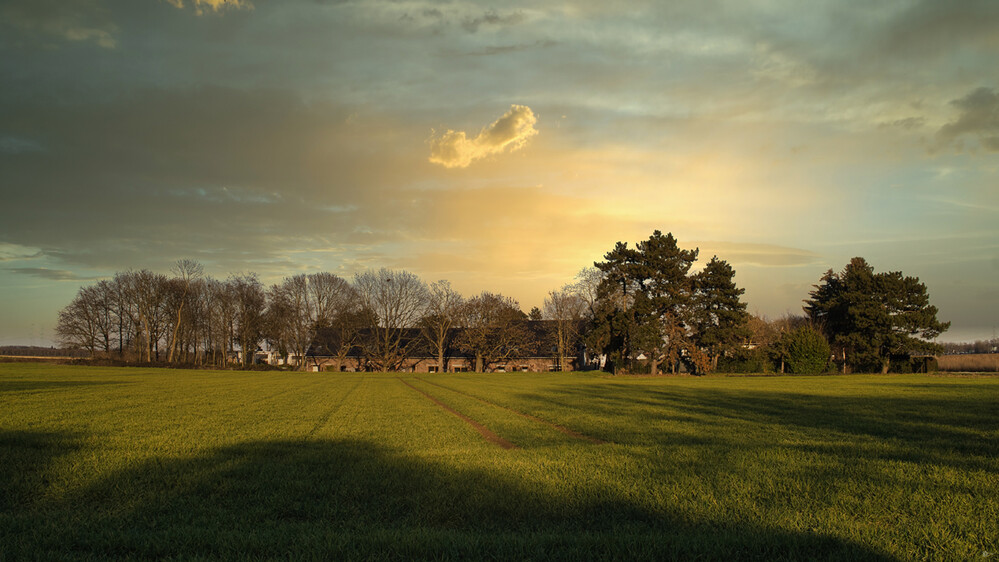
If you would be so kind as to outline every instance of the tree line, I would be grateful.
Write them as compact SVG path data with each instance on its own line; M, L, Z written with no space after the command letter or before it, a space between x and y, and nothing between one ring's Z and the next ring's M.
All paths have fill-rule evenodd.
M266 288L254 273L239 273L219 280L205 274L201 263L181 259L167 275L144 270L123 272L80 289L73 301L60 311L56 332L60 344L85 350L92 356L135 362L227 366L251 364L254 352L262 345L306 368L306 357L320 352L340 364L360 349L370 369L396 371L416 353L432 356L443 369L456 348L473 359L476 372L514 357L540 353L552 357L557 368L567 369L575 358L593 359L587 366L620 373L689 371L700 375L716 370L776 370L794 372L821 372L831 368L834 355L842 370L887 369L892 359L915 351L932 352L939 348L929 341L950 325L936 321L936 309L929 305L924 284L895 272L878 274L861 258L855 258L842 273L826 272L805 302L804 315L771 321L748 314L730 264L714 255L700 271L692 272L699 249L681 249L672 235L657 231L633 247L620 241L599 261L579 272L574 281L549 292L542 307L525 314L514 298L487 291L466 298L444 280L428 283L409 271L384 269L359 272L349 280L328 272L294 275Z
M535 309L527 316L513 298L487 291L466 299L445 280L427 283L409 271L384 269L360 272L350 281L329 272L294 275L266 288L255 273L234 274L220 280L204 274L203 265L191 260L180 260L168 275L145 270L118 272L112 277L81 288L73 300L60 311L55 335L62 346L85 350L90 356L136 363L164 363L220 366L249 365L257 348L264 344L279 355L293 358L305 369L310 350L344 360L348 354L360 349L371 369L395 371L415 353L431 350L441 366L446 365L448 351L457 348L474 356L476 371L529 350L544 348L561 357L560 365L570 365L566 358L575 356L582 327L584 307L572 284L549 292L542 309ZM529 329L528 320L547 320L541 343L538 331Z
M999 352L999 337L986 340L977 340L973 342L951 342L942 344L944 349L944 353L952 355L967 354L987 354Z

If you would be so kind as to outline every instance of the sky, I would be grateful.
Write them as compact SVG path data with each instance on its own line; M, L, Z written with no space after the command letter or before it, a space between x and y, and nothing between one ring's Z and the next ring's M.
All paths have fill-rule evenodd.
M802 302L827 269L841 270L853 256L863 256L876 269L920 277L950 329L939 342L992 338L999 316L999 1L700 0L695 2L441 2L398 0L0 0L0 344L51 345L57 314L81 286L131 268L167 272L179 258L198 259L214 277L253 270L268 284L299 273L330 271L349 279L360 270L384 267L410 270L428 281L447 279L466 296L487 290L515 297L526 311L609 251L617 241L636 243L657 230L673 233L683 248L699 248L702 265L714 254L732 264L750 311L772 317L801 312Z

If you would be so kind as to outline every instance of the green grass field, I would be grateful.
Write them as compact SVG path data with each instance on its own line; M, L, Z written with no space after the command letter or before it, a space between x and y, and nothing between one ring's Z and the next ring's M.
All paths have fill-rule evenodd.
M190 371L0 364L0 559L180 558L187 559L405 559L595 559L988 559L999 554L999 378L888 376L618 379L591 374L414 375Z

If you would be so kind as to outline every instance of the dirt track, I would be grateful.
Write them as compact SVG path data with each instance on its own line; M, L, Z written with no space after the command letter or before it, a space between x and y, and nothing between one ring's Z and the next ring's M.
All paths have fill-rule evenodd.
M421 394L433 402L446 411L463 420L477 430L486 440L499 446L505 449L515 449L517 446L494 433L482 424L452 408L435 397L423 391L400 378L398 380L415 391Z

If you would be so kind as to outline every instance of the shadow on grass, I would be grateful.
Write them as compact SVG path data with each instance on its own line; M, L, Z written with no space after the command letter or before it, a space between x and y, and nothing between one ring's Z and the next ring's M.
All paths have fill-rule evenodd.
M862 454L861 445L879 444L877 456L898 460L946 465L961 469L999 472L996 443L990 436L996 426L996 413L999 409L999 393L957 385L940 389L939 396L907 396L903 387L894 395L860 396L834 396L780 391L730 390L715 388L640 388L628 385L608 385L600 387L566 388L544 394L520 394L519 398L541 410L553 404L569 409L585 409L586 413L625 425L634 422L626 413L634 411L636 405L642 406L643 423L656 419L688 424L699 435L712 436L700 444L717 446L727 443L734 447L771 446L769 429L784 429L803 433L824 444L814 446L817 451L833 450L843 454ZM657 435L646 430L631 432L632 444L651 444ZM689 437L661 435L668 444L699 444Z
M0 559L45 558L173 558L206 557L216 559L286 558L291 559L595 559L800 559L889 560L890 556L834 537L758 527L735 522L693 521L671 512L655 512L595 488L577 497L565 497L503 473L460 469L444 462L416 460L363 441L264 441L222 448L188 460L154 460L108 476L94 485L55 500L23 503L34 492L32 471L44 470L46 458L73 451L72 437L20 433L1 437L5 456L14 458L22 478L7 482L7 490L23 500L16 506L5 505L0 519Z
M116 385L133 384L128 381L113 381L91 380L68 381L52 380L8 380L4 381L0 381L0 393L7 392L25 392L49 390L64 389L79 387L111 385Z
M75 435L52 432L0 431L0 514L10 514L31 505L45 494L49 486L49 470L54 460L80 450L82 446Z

